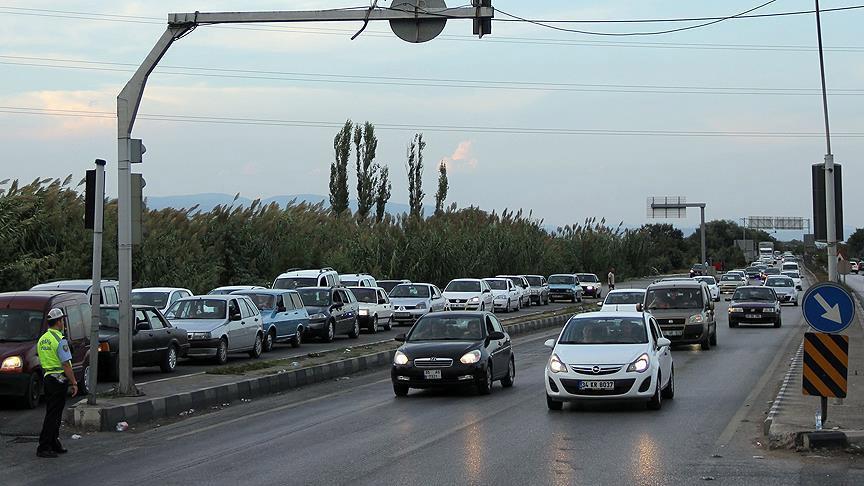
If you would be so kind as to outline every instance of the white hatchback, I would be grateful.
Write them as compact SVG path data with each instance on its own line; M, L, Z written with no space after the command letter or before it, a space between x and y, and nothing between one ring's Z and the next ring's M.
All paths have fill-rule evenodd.
M598 303L601 312L636 312L638 304L644 304L646 289L617 289L608 292L603 302Z
M671 342L664 337L656 321L650 314L633 312L595 312L573 316L564 327L558 338L546 341L545 345L553 350L545 369L545 384L548 409L561 410L565 402L605 400L645 400L649 409L661 409L663 399L674 398L674 365L670 350Z

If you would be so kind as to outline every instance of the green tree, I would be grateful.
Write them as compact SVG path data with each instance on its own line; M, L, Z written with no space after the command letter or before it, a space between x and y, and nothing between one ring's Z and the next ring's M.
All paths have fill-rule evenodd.
M389 167L383 165L380 169L377 181L376 200L375 199L376 209L376 222L380 222L383 220L386 213L386 206L391 196L392 185L389 179Z
M439 215L443 212L444 206L448 191L449 186L446 163L442 161L439 165L439 169L438 188L435 197L435 203L436 205L435 214Z
M354 129L354 141L356 157L357 189L357 197L358 205L357 214L360 219L366 219L376 202L376 189L379 166L374 163L378 141L374 131L374 127L368 120L361 128L358 124Z
M334 213L339 214L343 213L349 209L349 194L347 170L351 144L352 124L350 119L345 122L343 127L334 138L334 144L335 158L330 168L330 199L331 209Z
M850 257L860 258L864 257L864 228L857 228L847 240L848 253Z
M423 140L423 134L416 134L408 146L407 156L408 160L407 163L410 217L417 219L422 217L423 209L423 199L425 195L422 189L423 163L423 154L426 144Z

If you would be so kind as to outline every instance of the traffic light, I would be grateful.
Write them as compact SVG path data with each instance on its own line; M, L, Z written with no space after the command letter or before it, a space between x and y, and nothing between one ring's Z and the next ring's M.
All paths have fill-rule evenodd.
M827 241L826 201L825 178L825 165L820 163L812 165L813 203L813 209L814 237L816 241ZM842 192L842 168L841 164L834 164L835 213L836 233L837 241L844 241L843 223Z
M491 34L492 26L492 18L475 18L473 21L473 33L481 38L485 35ZM491 0L473 0L472 5L478 8L487 7L491 7Z

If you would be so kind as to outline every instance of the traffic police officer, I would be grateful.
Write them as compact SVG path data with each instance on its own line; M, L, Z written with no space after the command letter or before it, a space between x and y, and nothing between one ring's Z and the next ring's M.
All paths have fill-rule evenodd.
M37 456L47 458L56 458L60 454L68 452L59 441L59 432L69 386L72 386L72 396L77 395L78 391L77 381L74 374L71 363L72 358L68 343L62 333L64 326L65 316L63 311L58 308L52 308L48 314L48 330L42 335L37 343L37 352L44 374L44 392L46 399L46 412L37 450Z

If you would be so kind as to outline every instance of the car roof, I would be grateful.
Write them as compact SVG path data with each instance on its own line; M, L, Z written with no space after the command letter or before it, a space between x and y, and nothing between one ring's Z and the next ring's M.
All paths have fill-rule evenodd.
M571 317L571 319L592 318L600 317L605 318L612 318L616 317L629 318L644 318L644 313L632 311L597 311L591 312L577 314Z
M228 295L239 295L256 294L279 295L283 294L287 292L296 292L296 289L277 289L258 288L254 289L245 289L233 291Z
M430 312L426 313L423 317L431 317L429 316L437 317L441 316L446 317L456 317L463 316L461 317L472 316L480 317L491 314L487 311L439 311L437 312Z
M624 293L644 293L648 290L647 289L635 288L632 288L628 289L617 289L611 290L607 292L607 296L611 294Z
M346 288L352 290L352 291L357 290L380 290L385 292L386 294L386 290L380 287L368 287L362 286L364 287L358 286L348 286L344 288Z
M177 287L145 287L141 288L132 289L133 293L137 291L164 292L169 292L177 290L191 291L189 289Z
M87 292L92 286L92 280L88 279L71 279L69 280L61 280L50 282L41 283L31 287L31 290L47 290L54 289L70 291ZM116 281L102 279L101 284L110 283L116 283Z
M222 300L226 301L239 296L236 294L214 294L210 295L199 295L187 297L178 300L186 301L195 300Z
M133 309L143 309L141 310L147 309L159 311L157 307L150 305L136 305L138 304L132 306ZM119 304L101 304L100 307L107 309L119 309Z
M484 279L472 278L454 278L456 279L452 279L451 282L458 281L478 282Z
M0 301L5 306L10 306L14 304L39 305L47 305L52 299L66 295L73 295L82 296L81 292L73 292L57 290L51 291L31 291L20 291L0 293Z
M433 286L433 284L416 282L406 282L398 284L401 285L406 285L425 286Z
M693 288L697 287L701 288L704 283L693 279L685 280L664 281L653 283L648 288L660 287L658 288Z

